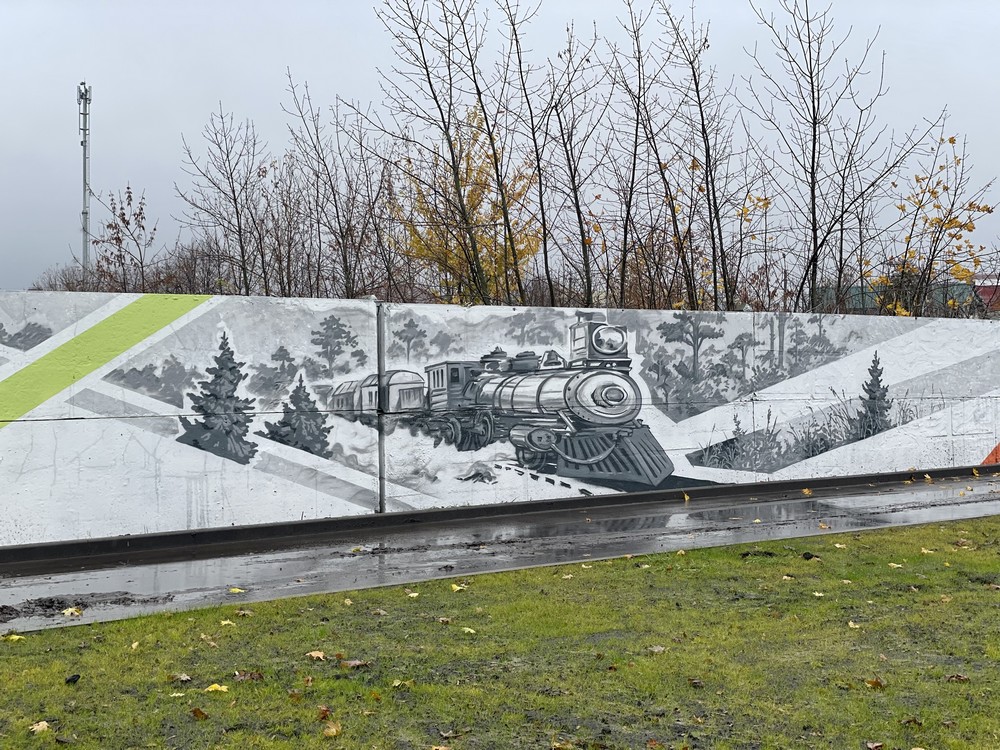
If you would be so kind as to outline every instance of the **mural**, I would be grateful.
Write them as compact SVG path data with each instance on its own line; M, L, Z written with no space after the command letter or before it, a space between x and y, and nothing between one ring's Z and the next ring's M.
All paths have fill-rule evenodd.
M0 545L474 504L524 501L644 489L939 467L997 460L1000 332L993 321L803 315L394 305L364 301L27 293L0 293L0 478L8 489L0 498Z

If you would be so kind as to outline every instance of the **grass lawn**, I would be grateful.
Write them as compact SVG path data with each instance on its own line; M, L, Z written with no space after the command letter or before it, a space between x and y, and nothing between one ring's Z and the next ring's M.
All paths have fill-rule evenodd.
M980 520L618 559L267 603L241 604L238 591L229 606L34 633L0 639L0 748L40 748L65 744L81 748L679 748L1000 748L1000 517Z

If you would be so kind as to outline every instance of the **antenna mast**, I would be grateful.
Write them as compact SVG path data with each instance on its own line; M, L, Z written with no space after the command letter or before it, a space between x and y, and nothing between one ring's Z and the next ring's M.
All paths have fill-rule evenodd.
M79 106L79 131L81 135L81 144L83 152L83 194L82 223L82 257L83 273L85 284L90 277L90 176L90 158L89 147L90 125L89 121L90 113L90 104L92 100L92 88L83 81L78 85L77 98Z

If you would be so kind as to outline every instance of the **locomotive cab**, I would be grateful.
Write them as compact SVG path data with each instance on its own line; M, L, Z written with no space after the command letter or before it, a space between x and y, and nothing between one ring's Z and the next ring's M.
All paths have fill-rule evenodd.
M427 406L432 411L439 411L467 405L463 396L467 383L471 380L475 380L475 376L482 368L479 361L448 361L425 367L427 386Z

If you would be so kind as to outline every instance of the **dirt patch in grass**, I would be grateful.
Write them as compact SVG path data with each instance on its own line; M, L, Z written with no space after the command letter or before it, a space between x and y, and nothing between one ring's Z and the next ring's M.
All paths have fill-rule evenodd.
M1000 518L602 561L248 605L235 603L216 608L26 634L0 641L0 748L36 748L59 740L84 748L394 748L473 750L500 748L839 748L881 743L887 748L997 748L1000 690L1000 591L994 583L1000 561ZM93 600L36 600L39 611L58 612Z
M71 608L86 609L103 606L131 606L166 603L172 600L172 596L136 597L127 592L110 592L75 595L71 596L43 597L25 601L15 606L5 605L0 606L0 625L22 617L60 617L64 611Z

